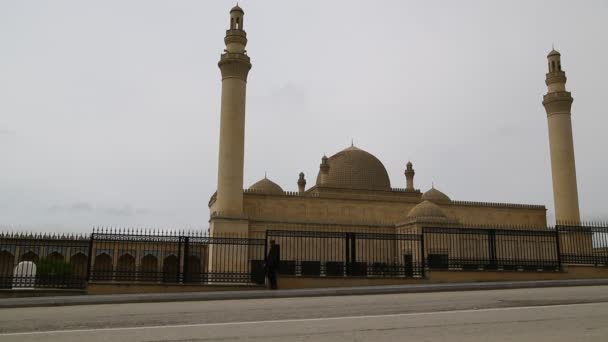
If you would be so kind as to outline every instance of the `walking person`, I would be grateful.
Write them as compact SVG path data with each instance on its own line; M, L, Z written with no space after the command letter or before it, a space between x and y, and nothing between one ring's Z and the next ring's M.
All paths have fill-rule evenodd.
M268 254L265 259L265 269L269 287L274 290L277 289L277 273L280 261L280 245L276 244L274 240L270 240L270 249Z

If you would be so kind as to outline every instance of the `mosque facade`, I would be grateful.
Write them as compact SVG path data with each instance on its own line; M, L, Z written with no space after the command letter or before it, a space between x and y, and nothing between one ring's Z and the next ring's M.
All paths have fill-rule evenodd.
M328 157L322 156L316 178L311 187L303 172L296 178L298 191L285 191L282 186L265 177L247 188L243 187L246 86L248 73L252 65L246 50L247 35L244 29L244 11L237 5L230 12L230 25L225 37L226 48L218 63L222 77L221 111L217 192L209 200L211 234L228 233L250 234L273 230L374 232L391 233L407 232L422 226L451 227L485 226L490 227L523 227L535 229L547 229L546 209L544 205L458 201L434 187L423 192L416 188L414 180L415 172L412 162L407 162L404 172L404 179L398 181L405 188L393 187L383 163L371 153L357 146L352 145ZM557 221L576 223L580 221L579 215L570 110L572 102L571 94L565 90L566 76L561 67L561 55L553 49L548 56L549 69L546 78L548 91L543 100L548 120L554 198Z

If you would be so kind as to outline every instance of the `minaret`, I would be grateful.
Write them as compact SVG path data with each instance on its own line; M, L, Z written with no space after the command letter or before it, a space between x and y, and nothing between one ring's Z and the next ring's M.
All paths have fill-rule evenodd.
M404 173L406 177L406 190L410 191L414 191L414 178L415 172L413 168L413 165L410 160L406 165L406 169Z
M580 222L576 174L571 118L571 107L573 100L570 92L566 91L565 85L567 78L561 66L561 54L553 49L548 55L548 67L549 71L546 75L547 94L543 97L543 105L546 110L548 120L549 140L552 172L555 213L557 223L567 223L576 224Z
M230 10L230 27L226 32L225 40L226 47L218 64L221 71L222 79L221 111L217 193L216 210L221 216L243 216L243 181L244 159L245 115L246 89L247 76L251 66L250 59L245 49L247 42L246 33L243 29L243 22L244 12L238 5Z
M326 185L327 179L329 172L329 166L328 159L325 155L322 157L322 161L320 165L320 182L318 182L322 185Z
M300 172L298 182L297 181L298 189L299 193L304 193L305 191L306 181L305 176L303 172Z

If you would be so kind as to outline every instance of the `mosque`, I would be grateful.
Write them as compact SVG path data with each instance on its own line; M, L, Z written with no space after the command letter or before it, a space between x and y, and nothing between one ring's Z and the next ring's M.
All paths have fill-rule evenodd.
M252 234L270 230L337 231L399 233L423 226L448 227L484 226L489 227L523 227L543 229L547 228L546 207L542 205L458 201L434 187L422 192L415 187L413 163L407 162L404 172L405 188L393 187L395 183L400 184L404 180L391 181L383 163L372 154L357 146L352 145L328 157L322 156L314 185L307 187L308 181L302 172L297 179L298 192L284 191L280 185L265 177L247 188L243 186L246 86L248 73L252 66L246 50L247 35L244 29L244 12L238 5L230 10L230 26L224 39L226 47L218 63L222 78L221 112L217 192L209 199L211 234L226 233ZM571 125L571 94L565 90L566 77L561 65L561 55L554 50L548 54L549 69L545 79L549 90L543 100L548 120L555 209L558 222L580 222Z

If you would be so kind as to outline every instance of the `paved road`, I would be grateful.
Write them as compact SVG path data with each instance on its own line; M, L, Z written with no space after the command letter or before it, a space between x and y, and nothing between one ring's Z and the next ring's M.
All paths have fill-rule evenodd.
M608 341L608 286L584 287L406 294L254 300L102 305L9 309L0 310L0 341L226 341L487 341Z

